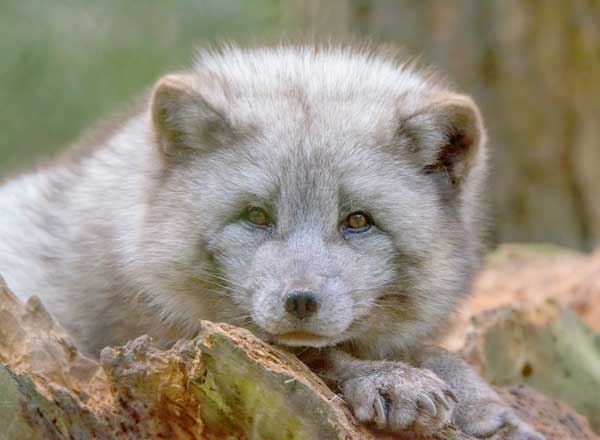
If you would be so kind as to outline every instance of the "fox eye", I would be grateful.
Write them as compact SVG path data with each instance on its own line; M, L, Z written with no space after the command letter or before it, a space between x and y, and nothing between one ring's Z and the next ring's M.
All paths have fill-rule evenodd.
M257 207L249 207L247 211L246 217L248 221L254 225L264 227L269 226L270 222L269 216L265 210L261 208Z
M355 211L348 215L345 220L344 224L347 229L352 232L362 232L368 230L372 224L369 214L364 211Z

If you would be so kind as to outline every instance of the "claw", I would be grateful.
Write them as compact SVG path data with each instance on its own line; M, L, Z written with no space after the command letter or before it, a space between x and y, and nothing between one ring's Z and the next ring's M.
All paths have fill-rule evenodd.
M450 405L446 398L442 395L438 393L434 393L434 396L436 400L440 402L446 411L449 411L450 409Z
M437 410L432 400L427 396L422 396L417 400L417 405L424 410L430 415L433 417L435 417L437 413Z
M445 389L444 390L444 394L454 401L456 404L458 401L458 399L452 390L448 388L447 388Z
M387 423L386 405L383 397L379 396L375 401L374 405L375 413L376 413L375 420L376 425L379 429L383 429L386 427Z

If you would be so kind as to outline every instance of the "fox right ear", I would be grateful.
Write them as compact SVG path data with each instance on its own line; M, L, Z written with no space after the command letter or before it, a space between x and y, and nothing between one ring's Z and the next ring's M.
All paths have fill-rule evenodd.
M228 120L203 97L199 85L200 79L191 74L182 73L168 75L160 79L153 89L151 101L151 116L157 141L163 151L167 154L188 150L209 149L219 143L221 135L228 130Z
M410 149L423 173L434 176L445 191L460 190L473 168L486 162L484 152L486 137L481 115L479 109L470 97L457 94L444 94L436 97L425 107L403 120L398 133L411 139L413 143Z

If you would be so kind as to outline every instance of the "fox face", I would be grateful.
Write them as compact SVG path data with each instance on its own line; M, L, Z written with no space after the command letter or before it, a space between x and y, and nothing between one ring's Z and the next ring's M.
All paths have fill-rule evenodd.
M467 287L477 261L477 233L478 199L485 167L484 132L479 111L470 98L452 92L414 70L375 55L338 48L323 49L284 47L276 49L205 54L193 70L164 77L153 89L150 113L152 142L160 152L163 167L149 200L141 243L145 274L152 280L146 294L165 311L165 319L190 327L203 317L244 325L269 340L287 345L319 347L349 342L374 355L384 356L388 347L404 348L443 325Z

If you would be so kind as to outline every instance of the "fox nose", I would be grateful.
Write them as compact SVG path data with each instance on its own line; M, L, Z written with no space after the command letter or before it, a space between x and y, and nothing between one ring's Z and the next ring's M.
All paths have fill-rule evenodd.
M311 316L317 311L318 307L316 296L312 291L293 291L289 292L285 301L285 309L288 313L301 320Z

